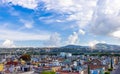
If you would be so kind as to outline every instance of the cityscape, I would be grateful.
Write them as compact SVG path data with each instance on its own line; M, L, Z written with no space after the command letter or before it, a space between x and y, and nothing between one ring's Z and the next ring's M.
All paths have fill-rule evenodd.
M0 0L0 74L120 74L120 0Z

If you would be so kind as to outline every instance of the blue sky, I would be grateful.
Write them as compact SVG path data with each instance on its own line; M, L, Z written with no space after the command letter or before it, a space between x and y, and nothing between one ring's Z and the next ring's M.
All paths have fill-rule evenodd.
M120 1L118 0L103 0L105 1L97 0L18 0L1 0L0 3L0 46L3 47L36 47L57 46L62 46L71 44L78 45L88 45L93 46L97 43L102 43L115 44L119 45L120 41L120 4L119 6Z

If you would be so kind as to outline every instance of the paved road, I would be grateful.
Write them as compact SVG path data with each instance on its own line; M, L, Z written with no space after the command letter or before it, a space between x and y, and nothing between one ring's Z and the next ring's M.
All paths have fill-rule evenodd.
M120 74L120 63L116 68L116 70L115 70L110 74Z

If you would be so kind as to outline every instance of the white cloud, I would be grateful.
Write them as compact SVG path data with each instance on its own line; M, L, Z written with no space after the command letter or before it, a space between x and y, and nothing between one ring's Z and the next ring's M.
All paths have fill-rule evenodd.
M120 26L120 0L20 0L22 1L14 0L4 0L2 1L6 3L11 2L11 4L15 5L19 5L26 8L32 9L36 9L38 6L38 2L44 2L44 9L46 9L46 11L53 11L57 13L62 15L62 17L58 18L51 17L47 18L48 17L40 18L38 19L41 20L43 19L44 21L48 22L46 23L57 22L69 22L74 21L75 23L74 27L73 24L68 26L70 28L75 28L76 30L76 26L79 31L79 33L78 35L78 32L74 32L73 34L69 36L68 41L69 43L73 44L77 43L77 42L79 39L79 34L84 35L87 29L87 33L92 33L96 35L104 35L111 36L115 37L120 38L119 32ZM26 28L31 28L34 26L28 21L23 21L23 24L24 22ZM33 39L29 37L33 36L30 34L31 35L28 34L28 38L26 35L25 37L29 39ZM90 43L91 45L97 42L97 41L92 42L94 43ZM36 38L38 39L37 35L36 34L34 38ZM3 35L0 37L5 38L3 37L8 38L7 36L2 37ZM20 34L23 35L24 33ZM68 14L67 15L67 16L64 15ZM46 20L44 20L44 19L48 19ZM63 17L64 19L61 18ZM9 36L8 33L7 35ZM22 39L24 38L19 38ZM43 39L45 38L40 38ZM55 16L54 14L53 16Z
M71 0L63 0L65 1L59 0L41 0L45 3L45 7L47 10L51 10L54 9L55 11L59 11L66 12L64 11L69 9L67 8L73 5L73 1Z
M28 22L28 20L20 19L20 23L21 21L24 25L26 29L27 27L29 29L33 27L33 23L35 22L29 20Z
M46 6L47 10L51 10L60 11L60 13L63 12L64 13L68 13L77 12L83 10L83 8L87 8L88 9L87 7L92 8L90 7L94 7L96 5L96 1L98 0L85 0L87 1L83 0L63 0L65 1L61 0L42 0L45 4L45 8ZM88 6L86 7L83 6Z
M57 12L55 13L65 14L69 14L65 19L64 17L64 22L65 20L68 21L75 21L75 27L77 23L78 26L76 26L83 29L89 26L89 30L91 30L88 32L91 32L95 34L104 35L109 35L120 28L120 21L119 23L120 17L120 0L103 0L105 1L97 0L18 0L20 1L16 0L3 0L0 2L5 3L10 3L14 5L18 5L26 8L33 9L39 8L38 6L39 4L37 3L42 2L44 2L44 7L47 11L51 10ZM27 22L28 23L24 25L29 28L33 27L32 26L31 23ZM55 22L60 22L62 21L63 23L63 20L55 19L53 19L57 21ZM50 22L54 22L50 17L48 22L48 23ZM52 20L49 20L50 18ZM74 26L73 28L75 28Z
M68 44L76 44L79 40L79 36L77 32L73 32L73 34L68 37L67 45Z
M92 40L94 41L90 41L88 44L91 48L95 48L95 45L98 43L107 43L104 41Z
M72 20L77 21L75 23L81 28L85 27L89 22L91 20L93 13L94 10L96 6L97 0L63 0L65 1L61 0L42 0L45 4L46 11L47 10L53 10L57 12L58 13L65 14L69 14L69 15L66 19L66 21L74 21Z
M67 44L79 44L79 41L80 35L84 35L85 33L85 31L81 29L80 28L77 32L73 32L70 36L68 36Z
M11 5L17 5L21 6L25 8L32 9L36 9L38 5L39 1L40 0L2 0L2 3L11 3Z
M9 47L7 48L11 47L15 47L15 45L13 41L8 39L4 41L2 45L2 47Z
M14 40L45 40L49 39L49 35L50 37L49 33L42 31L38 33L30 33L26 32L28 33L24 32L23 32L11 30L3 29L5 30L1 29L0 30L0 39L3 40L7 39Z
M44 44L46 46L57 46L61 45L61 40L60 33L59 35L56 31L55 33L51 34L49 38Z
M89 42L89 46L93 48L94 48L94 46L98 43L100 42L96 40Z
M97 4L96 10L94 12L93 19L92 19L90 24L91 24L89 28L90 28L90 32L91 32L97 35L104 35L111 36L111 32L112 33L119 29L120 27L120 20L119 22L120 18L120 4L119 6L120 0L113 0L115 1L111 0L105 0L103 1L99 0Z
M116 30L118 31L115 31L112 33L111 34L113 37L120 38L120 30Z
M45 7L47 11L51 10L56 12L57 13L64 14L68 14L68 17L65 17L67 18L63 20L70 21L74 21L75 23L75 27L72 28L76 28L76 24L78 25L77 28L81 29L81 28L86 30L87 27L88 32L92 33L96 35L104 35L111 36L111 32L112 33L119 29L120 27L120 0L102 0L104 1L100 0L68 0L70 1L66 0L41 0L45 3Z
M80 34L84 35L85 33L85 31L81 29L79 31Z

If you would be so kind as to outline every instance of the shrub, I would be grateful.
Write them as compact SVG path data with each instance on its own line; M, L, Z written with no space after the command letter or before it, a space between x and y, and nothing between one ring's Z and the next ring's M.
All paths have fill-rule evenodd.
M40 74L57 74L55 72L51 71L44 71Z
M113 69L114 68L109 68L108 71L112 71Z
M108 72L103 73L106 74L110 74L110 72L106 71Z

